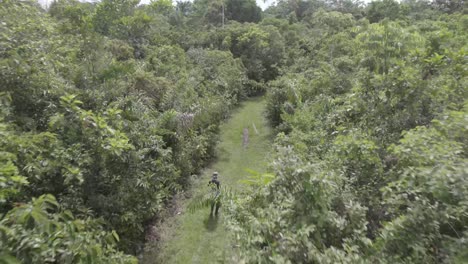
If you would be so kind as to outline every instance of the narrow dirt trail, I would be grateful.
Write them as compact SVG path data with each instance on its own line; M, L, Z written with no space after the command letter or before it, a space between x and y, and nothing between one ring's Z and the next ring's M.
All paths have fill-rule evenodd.
M221 184L238 192L246 186L238 181L250 176L244 169L251 169L263 173L266 167L268 154L271 147L272 133L264 117L265 100L261 98L255 98L242 103L227 122L221 126L220 142L217 147L217 161L204 171L203 176L194 181L191 193L195 194L208 192L207 184L213 171L219 171ZM218 217L209 217L209 208L190 213L186 208L191 199L185 199L180 202L180 213L165 221L159 232L161 239L160 248L156 249L151 245L147 245L145 254L142 263L168 263L172 264L183 263L223 263L236 262L231 260L233 249L230 235L223 225L224 212L222 207Z

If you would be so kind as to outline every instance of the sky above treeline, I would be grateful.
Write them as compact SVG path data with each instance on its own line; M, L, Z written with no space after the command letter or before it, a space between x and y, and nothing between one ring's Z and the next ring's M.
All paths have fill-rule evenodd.
M277 0L256 0L258 6L262 8L262 10L264 10L269 6L275 2ZM47 6L55 0L37 0L42 4L40 5ZM140 0L141 5L142 4L146 4L152 1L150 0ZM80 1L93 2L97 2L100 0L82 0ZM374 0L363 0L361 1L366 3L370 2Z

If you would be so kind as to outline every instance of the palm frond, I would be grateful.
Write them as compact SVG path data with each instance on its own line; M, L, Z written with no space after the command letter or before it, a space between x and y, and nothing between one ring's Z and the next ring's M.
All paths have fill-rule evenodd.
M196 195L187 206L188 212L193 213L197 211L201 210L205 208L209 208L213 203L222 203L220 204L226 203L234 199L236 195L230 188L224 187L218 192L214 191L210 191L206 193Z

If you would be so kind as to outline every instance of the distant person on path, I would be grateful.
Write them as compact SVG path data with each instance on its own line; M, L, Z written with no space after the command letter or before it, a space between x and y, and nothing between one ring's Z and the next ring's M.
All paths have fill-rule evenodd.
M244 128L243 131L243 144L242 144L244 148L245 149L246 149L249 142L249 132L248 128Z
M220 196L220 182L218 179L218 172L215 171L212 176L212 179L208 182L208 186L210 186L212 190L212 195L211 210L210 215L212 215L215 208L215 215L218 215L218 212L221 205Z

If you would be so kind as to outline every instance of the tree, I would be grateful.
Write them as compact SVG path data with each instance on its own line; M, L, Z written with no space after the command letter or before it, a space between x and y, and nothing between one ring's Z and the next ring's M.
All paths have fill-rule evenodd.
M436 9L449 13L451 13L459 11L463 11L467 4L465 0L432 0L432 4Z
M351 13L354 17L358 19L363 17L364 15L364 5L363 1L359 0L326 0L327 5L333 10L336 11L344 13Z
M149 8L153 11L160 14L167 15L171 14L174 10L174 8L172 4L172 1L168 0L152 0L150 4L149 3Z
M395 19L399 18L401 12L399 3L393 0L377 0L379 1L374 1L370 3L367 9L367 17L371 23L375 23L387 18L391 20L395 20Z
M261 9L256 4L255 0L227 0L225 10L227 20L234 20L240 22L259 22L261 19Z
M129 16L133 13L134 9L141 0L103 0L97 5L95 13L92 20L93 21L94 29L98 32L104 35L109 35L113 26L122 18L126 16Z
M219 26L225 23L222 20L226 18L223 16L223 9L225 8L225 4L224 0L196 0L193 4L194 8L195 16L201 19L207 23L212 25Z
M43 195L26 204L21 204L7 213L0 222L0 244L2 248L0 258L8 263L44 263L44 261L64 263L77 263L88 262L134 264L138 262L133 256L123 254L117 250L115 246L119 238L115 231L106 232L98 221L76 219L70 211L63 210L52 195Z

